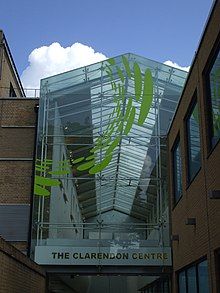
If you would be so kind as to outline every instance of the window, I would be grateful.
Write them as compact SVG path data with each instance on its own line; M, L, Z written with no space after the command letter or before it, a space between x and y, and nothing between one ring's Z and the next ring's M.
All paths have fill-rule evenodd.
M178 275L178 283L179 293L207 293L209 292L208 281L208 277L207 260L205 260L180 272Z
M199 118L198 107L197 103L194 103L188 116L186 120L187 136L188 159L188 182L191 182L199 170L201 165L201 161L200 142L199 121Z
M216 278L216 282L217 292L220 292L220 249L217 249L215 252L215 264Z
M173 177L174 195L174 201L175 203L179 200L182 195L182 166L181 157L180 142L179 137L175 144L172 152L173 156Z
M187 277L188 285L187 283L188 293L193 293L197 292L196 289L197 291L196 275L196 267L194 266L190 268L187 271Z
M205 261L199 264L198 265L198 277L199 283L198 281L199 287L199 293L205 293L209 291L208 288L208 276L207 261Z
M186 293L186 276L185 271L183 271L179 273L179 293Z
M214 63L208 73L208 102L210 110L209 113L210 113L209 120L210 143L210 147L212 147L216 144L220 137L220 52L218 49L218 53L215 59Z

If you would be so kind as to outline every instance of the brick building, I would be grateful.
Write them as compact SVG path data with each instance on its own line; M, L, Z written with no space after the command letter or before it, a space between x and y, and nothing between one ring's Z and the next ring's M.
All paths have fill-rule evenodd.
M220 245L220 231L219 227L220 217L220 145L219 141L220 135L219 119L220 115L220 1L216 1L213 7L189 73L181 99L168 135L169 153L169 164L171 205L170 207L171 213L173 253L173 292L220 292L220 273L219 269L220 263L219 253Z
M32 192L32 180L36 122L36 114L35 107L38 102L38 99L30 99L26 98L11 54L5 37L2 31L0 31L0 131L0 229L0 233L3 238L0 238L0 292L44 292L45 284L45 273L38 265L25 256L28 252L28 244L30 232L31 196Z
M219 230L220 210L220 174L219 170L220 160L220 124L219 120L220 74L220 1L215 1L192 65L166 139L159 139L159 143L164 146L163 151L166 155L165 144L168 141L168 162L161 160L160 156L163 180L168 176L169 180L170 215L173 262L172 268L168 266L161 270L152 266L145 271L146 266L139 270L129 267L127 271L115 266L109 267L103 272L103 266L94 266L94 270L89 273L97 276L103 273L103 278L98 277L90 284L91 275L88 279L83 266L46 265L45 269L50 273L48 291L60 290L67 292L86 292L86 288L98 286L106 289L106 275L125 274L116 281L115 293L121 280L129 286L120 287L130 289L137 283L140 292L176 292L197 293L220 292L220 234ZM0 271L0 292L45 292L45 272L42 268L29 259L31 246L31 229L36 226L33 222L33 192L37 121L37 111L38 99L24 97L24 93L9 49L5 37L1 31L0 62L0 168L0 233L4 239L0 238L0 261L2 265ZM38 231L42 238L35 240L36 230L32 235L32 252L37 241L52 243L65 243L69 231L74 230L74 241L80 244L81 225L83 228L85 219L96 215L96 198L91 191L92 185L87 181L81 186L76 181L76 191L84 189L73 205L73 209L82 222L78 225L71 222L74 215L69 218L65 210L72 197L68 197L68 188L72 188L69 183L61 179L62 185L56 195L60 197L59 207L64 209L66 227L56 226L56 232L42 225L42 233ZM156 198L155 185L151 184L148 199L157 199L148 203L148 209L144 209L140 198L135 198L131 214L139 220L155 220L155 202L161 201L162 217L165 213L166 199ZM66 137L66 141L56 140L56 144L63 144L62 157L80 151L78 146L83 142L77 141L78 145L75 149L70 147L76 138L68 132L75 128L75 124L67 120L62 124L58 118L59 126L56 130L56 136ZM51 101L51 120L60 113L54 108L56 103L61 107L60 114L69 116L71 107L68 100L72 93L68 91L68 75L64 83L66 87L61 99L57 99L59 90L52 78L47 80L55 89ZM41 198L34 204L42 213L42 219L48 219L48 200ZM88 98L90 93L87 88L83 89L80 83L80 89L74 96ZM147 236L150 241L155 241L155 231L148 227ZM80 80L85 80L91 74L91 79L99 75L94 69L93 75L88 71L85 79L76 77ZM167 74L173 74L174 70L168 66L165 70ZM58 239L57 235L64 234L63 228L67 230L65 237ZM46 145L52 145L51 132ZM137 281L136 274L143 275L141 282ZM48 146L48 159L52 152L52 147ZM119 202L128 205L128 201L119 198ZM102 233L94 229L92 237ZM160 217L160 226L155 227L157 232L163 224ZM185 73L178 72L179 77L185 78ZM149 205L153 206L147 218L145 214L149 211ZM80 139L85 143L88 133ZM127 212L121 203L123 215ZM93 227L94 223L90 221L87 226ZM81 128L80 132L86 128L78 123ZM53 129L49 121L49 131ZM132 186L130 178L127 186ZM58 214L54 208L54 218ZM163 228L169 226L168 220ZM152 173L155 177L156 167ZM54 147L54 153L59 151ZM89 268L85 266L88 275ZM170 82L167 87L174 85ZM85 119L88 126L89 119ZM62 132L61 136L57 129ZM88 232L83 230L84 235ZM109 232L104 235L109 236Z
M1 238L0 239L0 292L3 293L17 293L21 292L28 293L32 292L33 293L45 292L45 282L46 276L44 270L28 258L22 253L12 245L7 242Z
M17 97L15 96L21 97L25 96L25 95L19 76L9 47L5 36L2 30L0 30L0 97Z

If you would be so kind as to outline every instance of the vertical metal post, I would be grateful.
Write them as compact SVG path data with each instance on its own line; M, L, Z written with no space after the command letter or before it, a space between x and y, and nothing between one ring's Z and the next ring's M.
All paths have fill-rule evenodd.
M44 94L42 98L41 97L41 102L43 97L44 100L43 101L44 105L43 110L43 128L42 135L41 152L41 167L42 165L42 161L44 157L45 134L46 120L46 112L47 98L48 92L47 85L45 85ZM39 197L38 201L38 205L37 226L37 237L39 242L39 238L42 239L42 234L41 230L39 226L39 222L41 221L41 214L43 202L43 198L41 197ZM36 157L37 159L37 156Z
M103 70L104 72L103 61L101 64L101 82L100 95L101 101L100 118L100 134L102 137L103 133L103 127L102 125L103 119L102 115L103 117ZM102 203L102 171L100 173L99 184L100 188L99 205L99 221L103 220L102 219L101 213ZM103 155L102 153L102 149L101 147L100 154L100 163L102 160Z
M162 178L161 159L162 152L161 147L161 143L160 138L161 140L160 125L160 100L158 82L158 69L157 67L156 86L157 106L158 115L157 116L157 138L158 158L158 176L157 187L158 193L157 191L158 199L158 215L159 225L160 241L160 245L163 245L163 221L162 217L163 212L162 207Z
M44 144L44 157L43 155L44 162L46 161L47 157L47 151L48 145L47 147L48 137L48 120L49 102L49 91L45 99L45 106L44 110L45 116L45 127ZM46 198L42 197L41 215L41 223L44 222L44 207L45 199ZM42 241L43 235L43 227L42 225L40 234L40 238ZM46 174L46 170L44 170L44 177Z
M157 188L156 192L157 196L156 203L156 218L157 216L156 222L159 223L160 213L160 207L159 194L160 194L159 190L159 186L158 181L160 180L159 177L159 158L160 154L159 141L159 133L158 124L159 120L158 101L158 68L156 68L155 73L155 77L154 96L155 116L155 141L156 157L155 155L156 163L156 188Z
M115 182L113 198L113 209L115 208L115 204L117 192L117 189L119 177L119 168L121 152L123 136L123 131L120 132L121 138L119 144L118 150L118 154L116 167ZM122 106L122 110L123 118L126 110L126 106L128 87L128 77L126 73L125 85L124 90L125 97L124 95L124 101ZM124 117L122 121L123 123L124 121Z
M158 141L158 167L159 185L159 216L161 219L162 215L162 179L162 175L161 156L162 152L161 147L161 141L160 124L160 98L159 94L158 79L158 68L157 71L157 84L156 88L157 96L158 114L157 123Z

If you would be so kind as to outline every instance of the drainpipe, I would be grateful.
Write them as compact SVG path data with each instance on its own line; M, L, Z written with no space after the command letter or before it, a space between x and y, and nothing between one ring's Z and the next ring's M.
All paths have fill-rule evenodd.
M39 106L37 103L34 108L35 113L36 113L35 127L35 131L34 148L33 154L32 173L31 187L30 200L30 205L29 222L28 241L27 255L30 259L31 257L31 246L32 236L33 218L33 213L34 207L33 209L34 201L34 185L35 167L36 153L37 143L37 139L38 121L38 114Z

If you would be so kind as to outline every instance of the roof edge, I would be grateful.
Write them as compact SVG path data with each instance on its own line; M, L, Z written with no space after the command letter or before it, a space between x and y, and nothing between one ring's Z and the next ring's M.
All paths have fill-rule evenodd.
M7 54L13 71L16 79L20 88L20 90L23 96L25 97L25 94L22 83L19 76L14 60L8 44L7 40L3 31L4 30L0 30L0 31L2 34L2 38L1 42L5 50L6 54Z

